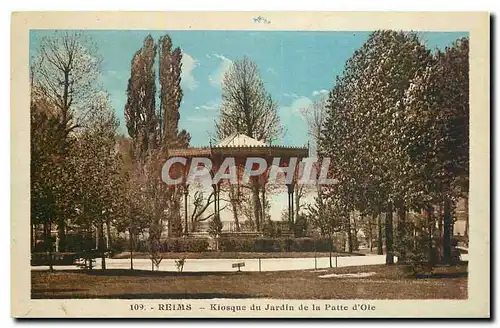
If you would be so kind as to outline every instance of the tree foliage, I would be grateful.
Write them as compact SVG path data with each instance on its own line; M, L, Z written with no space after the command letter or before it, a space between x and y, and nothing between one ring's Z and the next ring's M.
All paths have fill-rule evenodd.
M222 83L222 101L219 118L216 124L217 138L222 139L234 133L243 134L255 139L267 142L273 141L280 136L282 132L282 128L277 111L277 104L265 89L264 81L261 79L259 70L256 64L246 57L241 60L234 61L229 70L225 74Z
M156 45L152 37L148 36L144 41L143 47L136 52L131 63L131 75L128 82L127 93L127 102L125 106L125 118L129 136L133 141L133 153L136 160L143 165L149 150L153 150L158 146L159 130L159 119L157 115L155 104L156 88L154 65L157 51Z
M102 103L107 101L107 95L97 82L100 74L100 59L92 40L83 33L67 32L55 32L53 35L42 38L35 57L31 65L31 110L32 118L31 127L34 136L32 140L32 153L33 159L31 171L33 176L32 182L33 208L33 217L45 216L45 220L56 221L59 240L57 247L63 252L66 247L67 220L75 212L74 194L79 187L76 179L71 157L80 135L93 128L96 120L93 119L109 109Z
M266 90L257 65L245 56L242 60L234 61L223 77L222 86L222 101L219 118L215 123L217 138L222 139L234 134L244 134L255 139L266 142L272 142L282 134L282 127L277 110L277 104ZM261 186L254 182L248 187L252 190L253 217L258 231L266 218L262 218L262 201L260 197ZM232 186L229 190L233 213L237 228L239 231L239 212L241 212L241 203L233 196L242 194Z
M372 33L363 46L347 61L343 74L337 78L328 100L326 117L319 140L319 156L328 156L334 160L332 174L340 181L325 194L328 199L333 199L344 213L359 210L363 217L369 218L385 212L385 235L387 254L387 263L392 263L394 251L404 260L405 247L394 250L393 237L405 239L407 210L426 211L457 194L457 190L466 191L468 176L468 40L460 40L443 52L438 51L433 55L421 42L417 34L412 32L377 31ZM450 233L448 229L443 247L449 250ZM393 212L396 212L398 231L393 231ZM445 231L448 222L445 209Z

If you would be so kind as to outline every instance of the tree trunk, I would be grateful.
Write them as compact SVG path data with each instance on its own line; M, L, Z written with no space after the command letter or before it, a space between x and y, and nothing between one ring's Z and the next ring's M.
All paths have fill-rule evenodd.
M266 214L266 194L265 185L262 185L262 189L261 192L262 196L261 205L261 214L262 222L266 222L267 219Z
M133 253L134 245L132 231L133 230L129 229L129 233L130 249L130 269L133 270Z
M35 234L36 230L36 226L35 224L31 224L31 252L33 252L35 251L36 241L36 236Z
M406 260L407 237L406 234L406 210L403 202L399 202L397 210L398 220L398 237L399 253L398 262L405 262Z
M360 214L359 218L356 214L356 212L353 212L352 229L352 237L353 251L359 251L359 247L358 234L359 230L358 227L358 223L362 221L363 220L363 216Z
M235 230L236 232L240 232L241 230L239 222L238 207L238 205L236 201L232 200L231 201L232 208L233 212L233 216L235 225Z
M442 219L443 211L443 205L441 202L438 207L437 223L438 229L438 233L437 238L438 240L442 240L443 236L443 217Z
M110 224L109 222L106 222L106 249L109 250L110 250L112 243L111 231Z
M428 253L429 263L434 263L435 259L434 253L433 248L434 250L433 243L433 228L434 224L433 217L433 207L429 205L426 211L427 213L428 238Z
M238 212L238 195L235 195L236 192L233 185L229 185L230 191L230 201L232 208L235 227L236 232L241 232L240 228ZM239 186L235 187L239 189Z
M295 201L295 213L294 217L296 221L298 217L300 209L300 202L302 198L302 190L303 186L296 185L294 189L295 197L294 201Z
M383 255L383 239L382 230L383 232L382 226L382 222L381 213L378 213L377 218L377 227L378 231L377 236L377 254L379 255Z
M386 264L394 264L393 245L393 212L392 203L388 203L388 210L386 214L385 227L385 233L386 239L385 237L386 245Z
M254 185L252 189L253 202L254 210L254 214L257 232L260 232L260 226L261 222L260 218L261 210L260 203L259 188L257 184L254 184Z
M468 195L466 196L464 200L464 208L466 221L465 226L464 235L466 244L468 247L469 241L469 200Z
M181 210L181 196L179 195L175 195L172 203L173 207L171 208L171 212L173 220L173 224L172 226L173 232L173 236L176 237L181 237L183 233L182 224L181 213L180 208Z
M93 257L92 251L93 247L92 242L93 244L93 233L92 228L90 224L88 224L86 228L86 235L88 239L88 243L85 248L86 256L86 263L88 260L88 264L87 268L90 270L94 269L93 268L93 260L92 255Z
M452 260L451 255L451 243L452 219L450 207L450 202L447 196L444 197L443 218L443 260L445 264L450 264Z
M63 218L59 218L57 222L58 232L58 237L59 239L58 244L58 248L59 252L65 252L66 250L66 236L65 225L65 221Z
M102 230L100 224L98 224L96 225L95 236L95 250L100 250L101 231Z
M105 252L104 230L104 223L101 221L99 224L99 253L101 253L101 269L104 270L106 269Z
M346 229L347 235L348 253L352 253L353 251L352 230L351 232L351 215L352 214L348 213L347 218L347 227Z
M185 224L184 231L185 235L188 235L189 231L188 216L188 187L184 187L186 188L184 192L184 226Z
M329 264L331 269L333 267L332 262L333 244L333 239L331 235L329 235Z
M372 252L373 248L373 237L372 224L372 220L375 218L373 217L369 217L368 222L368 242L370 253Z
M50 272L53 272L53 256L52 251L51 232L51 226L50 222L46 221L44 223L44 233L45 247L46 253L48 253L49 268Z

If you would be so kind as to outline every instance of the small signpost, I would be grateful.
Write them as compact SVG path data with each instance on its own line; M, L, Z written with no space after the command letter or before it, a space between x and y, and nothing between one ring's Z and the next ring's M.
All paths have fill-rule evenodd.
M240 262L236 263L233 263L232 266L234 268L238 268L238 272L241 272L241 267L245 267L245 262Z

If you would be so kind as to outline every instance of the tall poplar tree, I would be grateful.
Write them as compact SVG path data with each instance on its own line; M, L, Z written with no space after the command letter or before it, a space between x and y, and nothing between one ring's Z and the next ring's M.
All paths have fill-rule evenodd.
M132 144L133 154L137 162L143 164L145 161L149 151L154 150L158 144L159 126L159 121L156 110L155 104L156 86L154 66L157 49L156 45L152 37L148 36L144 41L142 48L137 51L134 56L131 63L131 75L128 82L127 93L127 101L125 107L125 118L129 136L134 140Z
M159 39L159 67L160 95L160 108L161 130L162 145L172 148L177 148L188 147L190 136L185 130L179 131L178 124L180 117L179 110L183 95L183 92L180 85L181 80L182 62L182 50L178 47L172 50L172 42L170 36L166 35Z

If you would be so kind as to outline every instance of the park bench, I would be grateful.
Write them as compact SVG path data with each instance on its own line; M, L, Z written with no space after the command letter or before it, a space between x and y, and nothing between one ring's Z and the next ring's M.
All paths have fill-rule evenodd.
M245 267L245 262L236 262L238 263L233 263L232 266L232 268L238 268L238 272L241 272L241 267Z

